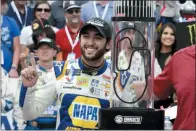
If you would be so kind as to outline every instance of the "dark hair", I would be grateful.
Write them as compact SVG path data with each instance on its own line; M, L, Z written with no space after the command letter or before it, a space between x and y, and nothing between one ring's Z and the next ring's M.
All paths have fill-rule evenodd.
M177 50L176 34L176 26L172 23L167 23L163 25L159 33L158 34L157 41L156 39L155 52L155 56L157 59L160 52L162 46L161 37L163 32L166 27L168 27L172 29L174 34L175 40L172 46L172 49L171 54L173 55Z
M48 5L50 10L51 10L51 5L47 2L36 2L35 7L34 5L33 15L34 13L34 18L37 19L35 14L36 12L37 7L42 4L47 4Z
M52 28L51 27L47 27L43 29L43 33L45 33L47 38L53 39L55 42L56 38L56 35ZM34 44L29 47L29 48L32 53L34 49L36 49L38 43L38 39L37 38L39 34L36 34L32 36L32 37Z

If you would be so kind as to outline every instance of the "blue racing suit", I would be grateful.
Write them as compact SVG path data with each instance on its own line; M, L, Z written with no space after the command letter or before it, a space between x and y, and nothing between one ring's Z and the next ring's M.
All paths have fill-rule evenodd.
M85 65L80 58L73 60L58 62L54 62L54 70L55 74L50 74L41 86L38 82L34 87L24 88L26 91L24 94L23 117L27 120L31 120L36 118L45 111L45 109L55 101L56 101L58 107L57 124L57 129L61 130L88 129L97 129L98 120L99 118L98 114L100 108L106 108L110 107L111 89L111 71L107 62L105 60L103 65L99 68L91 72Z
M26 126L24 129L25 130L54 130L56 127L57 108L55 101L50 105L49 105L45 111L37 118L32 120L27 121ZM39 65L37 65L37 71L42 74L41 75L38 80L37 83L37 85L41 88L41 86L44 85L46 80L49 79L50 79L51 75L55 75L53 67L51 70L47 71L46 69ZM19 101L20 107L23 107L24 103L25 96L26 92L27 91L25 87L22 86L20 94L20 99ZM43 96L44 98L44 95Z

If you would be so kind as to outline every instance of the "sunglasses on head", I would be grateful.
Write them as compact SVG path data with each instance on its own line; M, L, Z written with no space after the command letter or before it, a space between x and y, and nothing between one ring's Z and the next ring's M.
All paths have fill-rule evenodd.
M71 9L67 10L68 15L69 14L73 14L75 11L76 14L80 13L80 9Z
M44 11L45 12L50 12L50 9L42 8L37 8L36 11L40 12Z

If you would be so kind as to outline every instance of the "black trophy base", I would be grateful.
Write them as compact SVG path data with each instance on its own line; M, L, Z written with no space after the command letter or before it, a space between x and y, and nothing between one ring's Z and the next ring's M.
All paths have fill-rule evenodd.
M164 111L162 110L155 111L154 109L149 109L133 108L117 107L113 107L115 108L100 109L99 112L99 129L102 130L164 130Z

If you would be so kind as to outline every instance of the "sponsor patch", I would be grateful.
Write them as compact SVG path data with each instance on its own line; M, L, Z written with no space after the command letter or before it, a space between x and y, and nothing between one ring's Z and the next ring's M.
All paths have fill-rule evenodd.
M111 86L111 84L106 82L104 83L99 84L105 88L108 88L108 90Z
M84 87L88 87L89 83L89 78L87 78L83 76L84 77L77 77L76 80L76 86Z
M114 121L118 124L141 124L142 122L142 117L140 116L125 116L117 115L114 119Z
M91 98L83 96L79 96L75 98L72 103L68 110L69 115L72 121L72 123L74 126L86 128L95 128L98 122L98 117L99 109L101 106L99 100L95 98Z
M93 79L92 78L91 85L91 86L96 87L98 87L99 83L99 80Z
M79 69L66 69L65 75L70 75L68 74L72 73L72 76L79 76L81 74L81 70ZM72 72L71 73L71 71L72 71Z
M107 81L110 82L111 78L110 76L104 75L103 74L102 78Z

